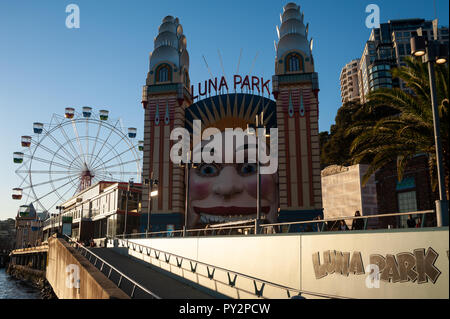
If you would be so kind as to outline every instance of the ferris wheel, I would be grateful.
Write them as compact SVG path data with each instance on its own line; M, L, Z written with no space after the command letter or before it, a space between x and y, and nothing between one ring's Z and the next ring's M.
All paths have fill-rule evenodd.
M15 172L20 178L20 185L12 190L12 198L16 200L25 200L28 204L32 203L35 208L44 212L52 212L60 205L81 191L100 181L125 182L132 180L140 183L141 175L141 151L143 151L143 141L136 142L137 129L133 127L124 129L121 119L110 119L108 110L101 110L97 113L93 111L91 107L82 107L82 113L76 112L74 108L65 108L64 117L54 113L49 123L33 122L33 134L21 136L21 142L22 150L13 153L13 161L19 166Z

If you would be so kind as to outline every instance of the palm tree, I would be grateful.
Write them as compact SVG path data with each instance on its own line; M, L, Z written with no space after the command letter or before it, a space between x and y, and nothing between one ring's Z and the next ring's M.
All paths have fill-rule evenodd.
M433 119L428 72L426 64L415 58L407 57L404 61L407 66L391 69L392 76L403 81L410 91L409 93L399 88L382 88L370 93L368 97L368 103L362 108L370 114L374 114L381 106L395 110L395 114L356 122L347 130L347 134L357 134L350 149L354 164L369 160L370 166L363 179L363 183L367 182L368 178L378 169L393 161L397 161L398 178L401 180L408 162L412 157L418 154L428 154L433 190L437 186L436 171L436 158ZM445 180L448 199L449 181L448 175L449 161L449 95L448 87L449 75L448 65L437 65L436 70L436 88L440 125L441 140L443 149Z

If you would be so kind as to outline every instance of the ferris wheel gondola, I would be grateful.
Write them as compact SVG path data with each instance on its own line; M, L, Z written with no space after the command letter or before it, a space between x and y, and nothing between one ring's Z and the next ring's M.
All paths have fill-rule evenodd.
M121 119L113 120L109 117L109 110L101 110L97 113L93 111L91 107L84 106L81 113L77 113L75 109L71 107L65 108L64 117L54 113L49 123L34 122L33 127L34 136L25 135L21 137L21 145L23 149L13 154L13 162L19 166L16 172L20 179L20 184L12 190L12 198L16 200L24 199L40 210L50 212L54 210L56 206L64 202L77 193L100 181L125 182L131 179L139 182L141 178L141 152L143 148L143 142L134 140L137 134L137 129L133 127L124 130Z

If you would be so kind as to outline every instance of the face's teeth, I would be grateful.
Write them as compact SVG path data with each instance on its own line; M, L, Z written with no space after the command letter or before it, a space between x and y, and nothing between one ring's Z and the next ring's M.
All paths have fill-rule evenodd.
M204 213L200 214L200 222L204 224L223 223L229 222L242 221L256 218L256 215L245 215L225 216L217 215L203 214ZM262 213L261 218L261 219L265 219L267 217L263 214Z

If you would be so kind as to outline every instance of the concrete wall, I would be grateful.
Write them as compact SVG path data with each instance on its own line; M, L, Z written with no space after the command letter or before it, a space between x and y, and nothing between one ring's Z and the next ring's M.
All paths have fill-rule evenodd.
M130 241L156 249L203 262L288 287L310 292L304 296L308 298L316 297L312 293L331 295L347 298L449 298L449 262L448 257L449 237L448 228L432 229L407 230L385 230L365 232L359 231L332 233L284 234L260 236L240 236L218 237L134 239ZM195 274L191 272L189 262L183 261L182 266L178 267L175 258L165 261L165 255L156 260L153 252L148 256L130 247L129 254L146 261L156 266L233 298L256 298L250 292L255 288L252 281L238 278L234 290L228 285L227 273L216 270L214 280L207 279L207 268L199 266ZM269 298L287 298L286 289L278 289L265 285L263 296ZM378 265L380 280L373 282L369 264Z
M324 212L324 218L336 218L346 216L354 216L356 210L359 210L362 215L373 215L377 213L377 197L375 180L373 174L365 186L362 186L362 178L367 170L367 165L358 164L352 166L340 168L336 166L327 168L322 171L322 192ZM369 219L369 225L376 225L377 221L373 219ZM353 220L346 220L349 229Z
M59 238L49 238L48 262L45 276L59 299L129 299L127 295L117 287L85 258L63 240ZM77 280L79 278L79 285L76 284Z

